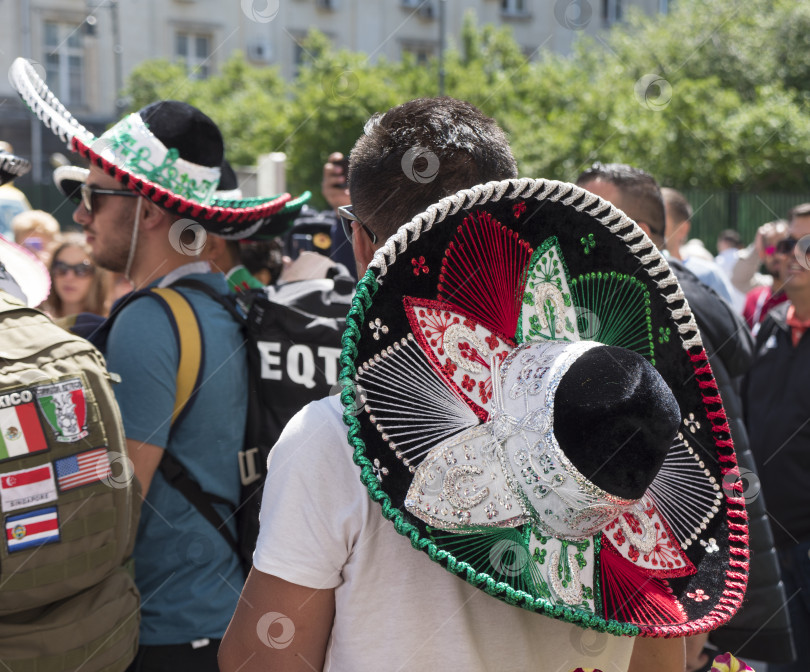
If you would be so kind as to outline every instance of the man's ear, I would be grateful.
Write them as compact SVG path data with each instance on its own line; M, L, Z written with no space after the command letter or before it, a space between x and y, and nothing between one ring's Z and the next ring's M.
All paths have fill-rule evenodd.
M361 276L365 272L376 251L377 247L371 242L371 238L367 234L357 223L353 223L353 249L355 258L358 268L358 272L362 270Z
M145 197L140 197L140 205L141 209L139 227L143 230L151 230L165 224L170 225L174 219L168 213L153 202Z
M636 221L637 225L641 228L648 237L651 237L651 230L649 226L644 222L640 221Z
M218 236L209 234L206 238L205 245L200 255L201 260L205 260L214 263L212 264L222 265L218 263L222 260L225 253L227 242L222 238ZM213 270L219 270L217 267Z

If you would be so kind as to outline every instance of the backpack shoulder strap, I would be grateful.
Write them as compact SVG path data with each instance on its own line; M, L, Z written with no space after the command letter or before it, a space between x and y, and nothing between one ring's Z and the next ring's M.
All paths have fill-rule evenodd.
M176 379L176 394L171 423L174 426L199 386L201 382L204 351L199 324L196 314L188 300L177 290L170 288L154 288L150 291L160 298L171 319L179 350L179 361Z
M178 365L175 402L172 418L172 428L176 427L201 383L204 349L199 322L196 313L188 299L175 289L168 288L154 288L150 291L159 299L170 317L178 344L180 356ZM164 450L159 466L159 470L169 485L177 489L214 528L219 532L235 553L239 553L237 544L227 527L222 517L218 514L213 505L217 503L232 506L231 502L204 490L190 475L182 463L168 451ZM200 282L199 285L208 286Z

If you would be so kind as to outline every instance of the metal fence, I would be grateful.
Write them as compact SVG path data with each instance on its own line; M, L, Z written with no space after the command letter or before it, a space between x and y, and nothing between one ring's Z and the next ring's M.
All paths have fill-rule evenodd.
M711 252L716 252L716 238L723 229L735 229L739 231L745 244L752 242L758 227L767 222L786 217L791 208L801 203L810 202L810 194L793 194L769 192L759 193L743 193L731 191L719 191L692 189L681 190L694 209L690 238L700 238ZM51 212L61 224L63 230L70 230L78 228L72 221L73 205L64 199L54 186L47 184L28 184L21 187L34 208Z
M767 222L786 217L791 208L801 203L810 202L810 194L793 194L769 192L761 193L743 193L731 191L692 190L681 190L692 206L694 211L689 238L700 238L709 250L716 253L716 238L723 229L733 229L738 230L745 245L753 241L758 227Z

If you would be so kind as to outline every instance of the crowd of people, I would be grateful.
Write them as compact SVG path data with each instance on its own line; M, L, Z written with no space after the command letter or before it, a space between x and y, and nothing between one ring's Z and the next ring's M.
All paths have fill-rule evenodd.
M98 139L50 103L30 66L16 62L10 79L32 109L39 107L89 167L56 184L75 205L76 232L61 232L52 215L21 206L4 233L48 270L52 290L39 308L69 329L76 314L95 314L90 335L114 375L126 449L143 500L132 556L140 600L139 647L112 669L139 672L186 670L588 669L675 672L733 668L711 660L727 651L777 672L801 671L810 657L810 523L805 476L810 475L810 388L805 384L810 322L810 203L761 226L747 247L733 230L719 234L716 257L689 235L693 207L678 190L662 187L640 167L596 162L571 185L516 180L520 171L497 121L453 98L416 99L372 117L348 157L338 152L326 156L322 192L330 208L319 214L288 194L245 200L225 158L227 143L205 112L176 101L158 101L124 118ZM246 578L232 544L245 474L238 460L252 401L242 328L216 297L351 275L361 280L343 338L317 351L341 392L307 406L291 420L270 453L253 564ZM306 345L285 354L264 344L261 378L306 381ZM615 305L589 298L584 286L602 282L602 271L623 286ZM435 178L415 179L403 166L413 159L439 163ZM580 320L584 310L607 325L594 346ZM546 436L523 452L491 458L518 435L529 445L534 434ZM7 462L21 475L48 463L44 451L32 462ZM508 541L511 554L507 569L492 554ZM0 622L23 623L32 616L0 612ZM676 497L667 498L667 478L679 483ZM556 448L532 457L552 435ZM66 501L56 485L45 502ZM591 422L602 436L594 448ZM501 189L471 189L495 181ZM32 545L59 543L52 535Z

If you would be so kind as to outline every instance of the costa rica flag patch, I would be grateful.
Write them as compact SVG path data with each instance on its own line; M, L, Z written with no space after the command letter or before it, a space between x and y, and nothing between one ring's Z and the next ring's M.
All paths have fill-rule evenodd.
M59 520L56 506L39 509L22 514L6 517L5 524L6 536L9 553L60 541Z

